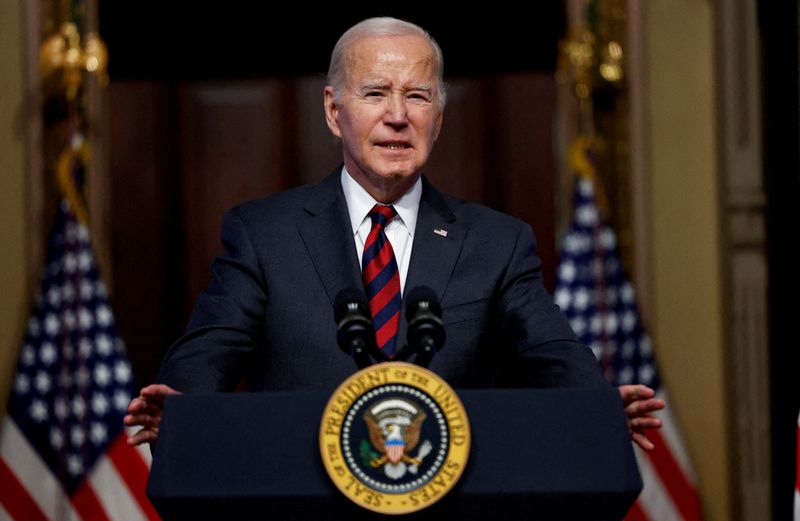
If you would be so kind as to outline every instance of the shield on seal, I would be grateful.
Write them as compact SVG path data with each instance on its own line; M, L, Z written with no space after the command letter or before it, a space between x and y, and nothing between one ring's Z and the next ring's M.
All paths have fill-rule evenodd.
M401 439L387 439L384 445L386 450L386 454L390 462L394 464L398 463L402 459L406 443Z

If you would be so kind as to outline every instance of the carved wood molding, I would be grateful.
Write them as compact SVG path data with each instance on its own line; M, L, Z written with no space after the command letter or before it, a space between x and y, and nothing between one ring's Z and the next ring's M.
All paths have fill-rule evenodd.
M724 296L726 332L728 388L732 410L730 422L732 461L739 463L732 474L735 497L739 504L732 507L740 519L771 519L771 477L768 314L768 267L765 237L765 218L766 202L763 179L759 45L755 0L733 0L716 4L716 15L719 134L719 165L721 177L721 222L724 244L723 252Z

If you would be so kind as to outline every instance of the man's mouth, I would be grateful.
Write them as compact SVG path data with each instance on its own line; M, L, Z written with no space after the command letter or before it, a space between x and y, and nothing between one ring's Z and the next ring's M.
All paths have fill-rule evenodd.
M382 143L378 143L380 147L387 148L390 150L401 150L406 149L411 147L408 143L400 142L386 142Z

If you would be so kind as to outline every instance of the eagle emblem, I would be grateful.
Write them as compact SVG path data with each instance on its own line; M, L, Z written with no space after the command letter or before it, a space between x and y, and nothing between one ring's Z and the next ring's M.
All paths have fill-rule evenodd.
M421 428L426 416L419 406L408 400L399 398L391 398L377 403L364 414L364 420L368 429L370 447L365 440L362 444L362 456L366 464L373 468L382 468L386 476L396 480L402 478L407 471L416 474L419 466L432 449L432 444L427 440L422 443L415 457L409 455L420 444Z

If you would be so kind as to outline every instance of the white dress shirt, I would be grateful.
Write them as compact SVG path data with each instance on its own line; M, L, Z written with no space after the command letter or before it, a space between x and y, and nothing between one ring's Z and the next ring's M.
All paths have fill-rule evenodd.
M411 189L390 205L395 207L397 214L383 230L392 246L398 266L401 291L402 295L408 270L422 189L420 178ZM341 182L347 205L353 232L355 244L360 266L365 243L371 229L372 224L369 213L375 204L380 204L360 185L352 178L344 167L341 174Z

